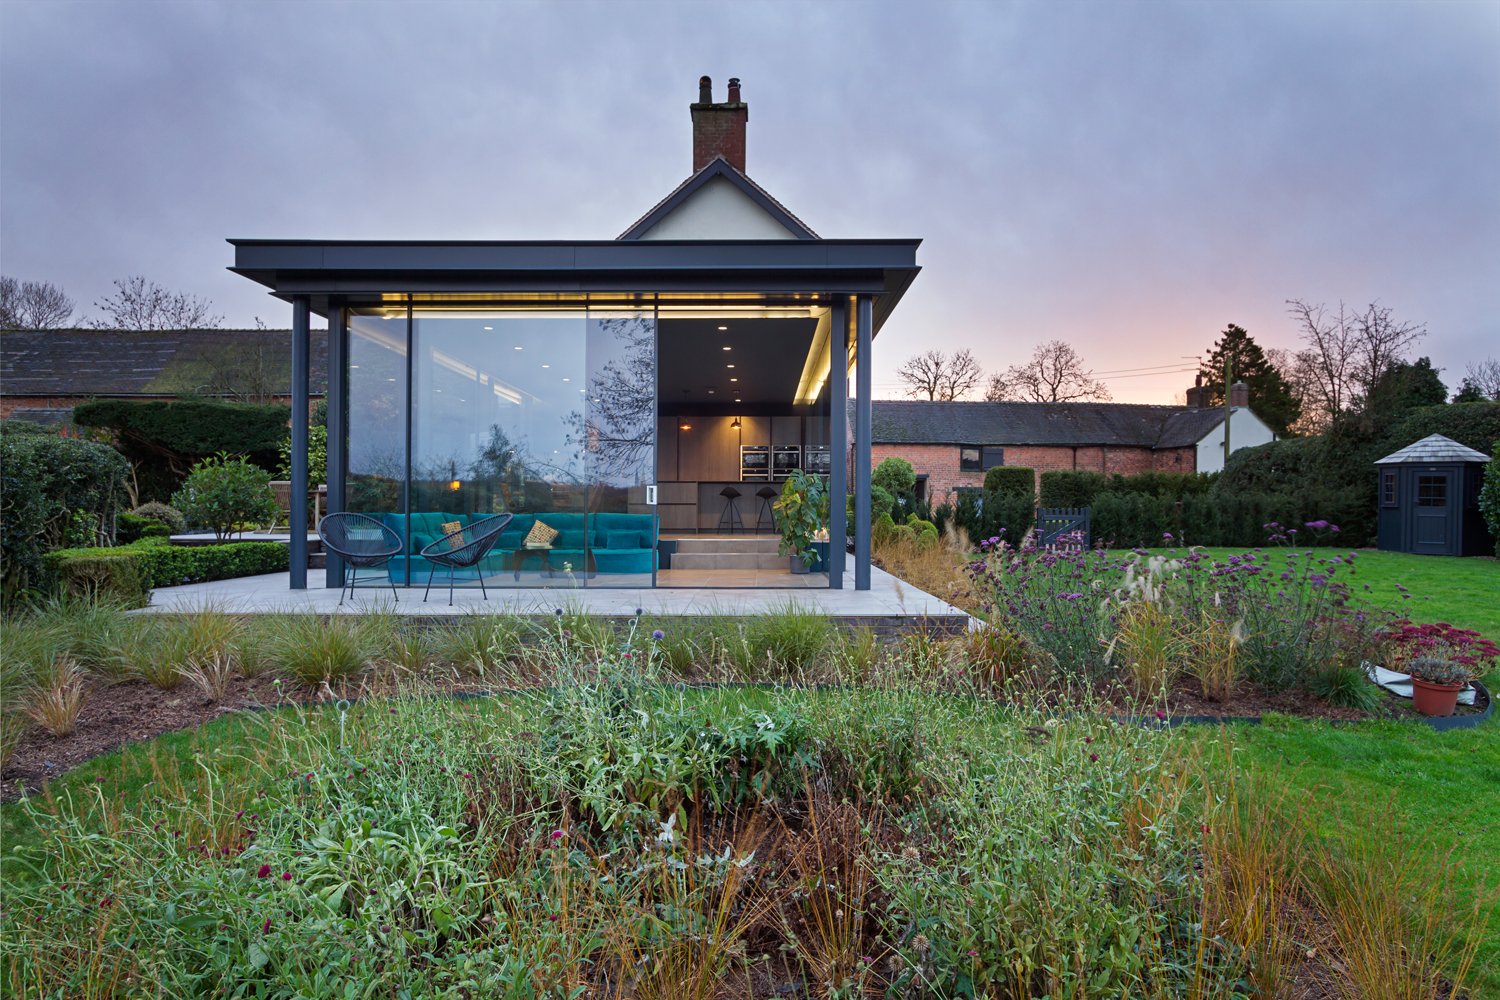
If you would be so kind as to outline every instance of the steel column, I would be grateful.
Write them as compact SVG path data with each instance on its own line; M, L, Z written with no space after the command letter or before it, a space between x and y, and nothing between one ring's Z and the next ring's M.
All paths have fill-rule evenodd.
M308 457L310 350L310 308L308 297L298 296L293 300L291 386L290 499L289 529L290 533L290 589L305 590L307 586L308 540L307 506L309 483Z
M347 447L348 347L346 315L343 307L331 302L328 310L327 389L326 401L327 415L327 466L325 478L328 490L325 513L341 512L347 509L344 486ZM326 588L343 587L345 568L341 559L331 552L326 552Z
M845 301L839 297L831 307L829 344L830 356L829 391L830 420L829 425L830 473L829 482L830 512L829 525L829 585L831 589L842 589L847 547L848 440L847 425L849 315Z
M855 429L855 482L856 500L855 509L855 590L871 589L871 466L872 444L872 342L873 336L872 299L868 296L858 296L856 313L857 392Z

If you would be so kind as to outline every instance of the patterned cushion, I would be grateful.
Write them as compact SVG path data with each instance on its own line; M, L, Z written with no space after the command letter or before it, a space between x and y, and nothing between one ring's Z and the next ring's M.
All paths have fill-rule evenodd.
M559 531L538 520L527 535L524 544L530 547L541 547L550 546L553 540L558 536Z

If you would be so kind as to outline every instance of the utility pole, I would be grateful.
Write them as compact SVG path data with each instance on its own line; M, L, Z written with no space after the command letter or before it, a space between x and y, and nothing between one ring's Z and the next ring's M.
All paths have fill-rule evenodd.
M1226 351L1225 362L1224 405L1225 409L1224 420L1224 469L1228 466L1231 450L1231 420L1233 411L1231 401L1232 371L1232 355Z

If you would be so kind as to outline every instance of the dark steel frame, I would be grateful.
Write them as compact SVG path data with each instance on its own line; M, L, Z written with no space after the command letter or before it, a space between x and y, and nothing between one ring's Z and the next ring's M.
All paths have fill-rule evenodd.
M229 240L236 250L233 271L264 285L293 306L292 496L307 496L309 313L327 315L337 348L330 347L330 466L340 490L330 484L330 510L343 508L342 475L347 459L342 436L347 433L347 309L390 303L391 295L404 296L408 315L407 396L410 400L412 296L487 296L499 301L516 294L595 295L635 300L642 305L659 294L700 293L709 301L724 292L793 297L815 294L836 307L830 350L837 348L843 329L845 350L853 339L857 397L854 422L855 588L870 589L869 491L871 430L872 340L920 270L914 259L920 240L849 240L791 239L718 241L599 241L559 242ZM292 504L292 589L306 588L307 532L305 505ZM848 429L835 397L849 390L842 366L834 362L830 371L831 450ZM831 557L829 587L841 588L844 565L840 536L847 538L848 526L839 510L830 515ZM327 586L341 585L344 568L334 560L328 573ZM402 495L403 510L409 510L409 469Z

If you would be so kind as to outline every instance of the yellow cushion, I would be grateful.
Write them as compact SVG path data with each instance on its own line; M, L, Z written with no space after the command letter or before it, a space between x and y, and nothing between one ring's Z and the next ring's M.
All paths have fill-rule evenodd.
M463 525L461 521L445 522L440 525L440 530L443 536L449 536L462 531ZM450 539L449 544L449 549L461 548L465 541L460 537L455 537Z
M559 534L557 530L538 520L534 524L523 543L528 547L548 547Z

